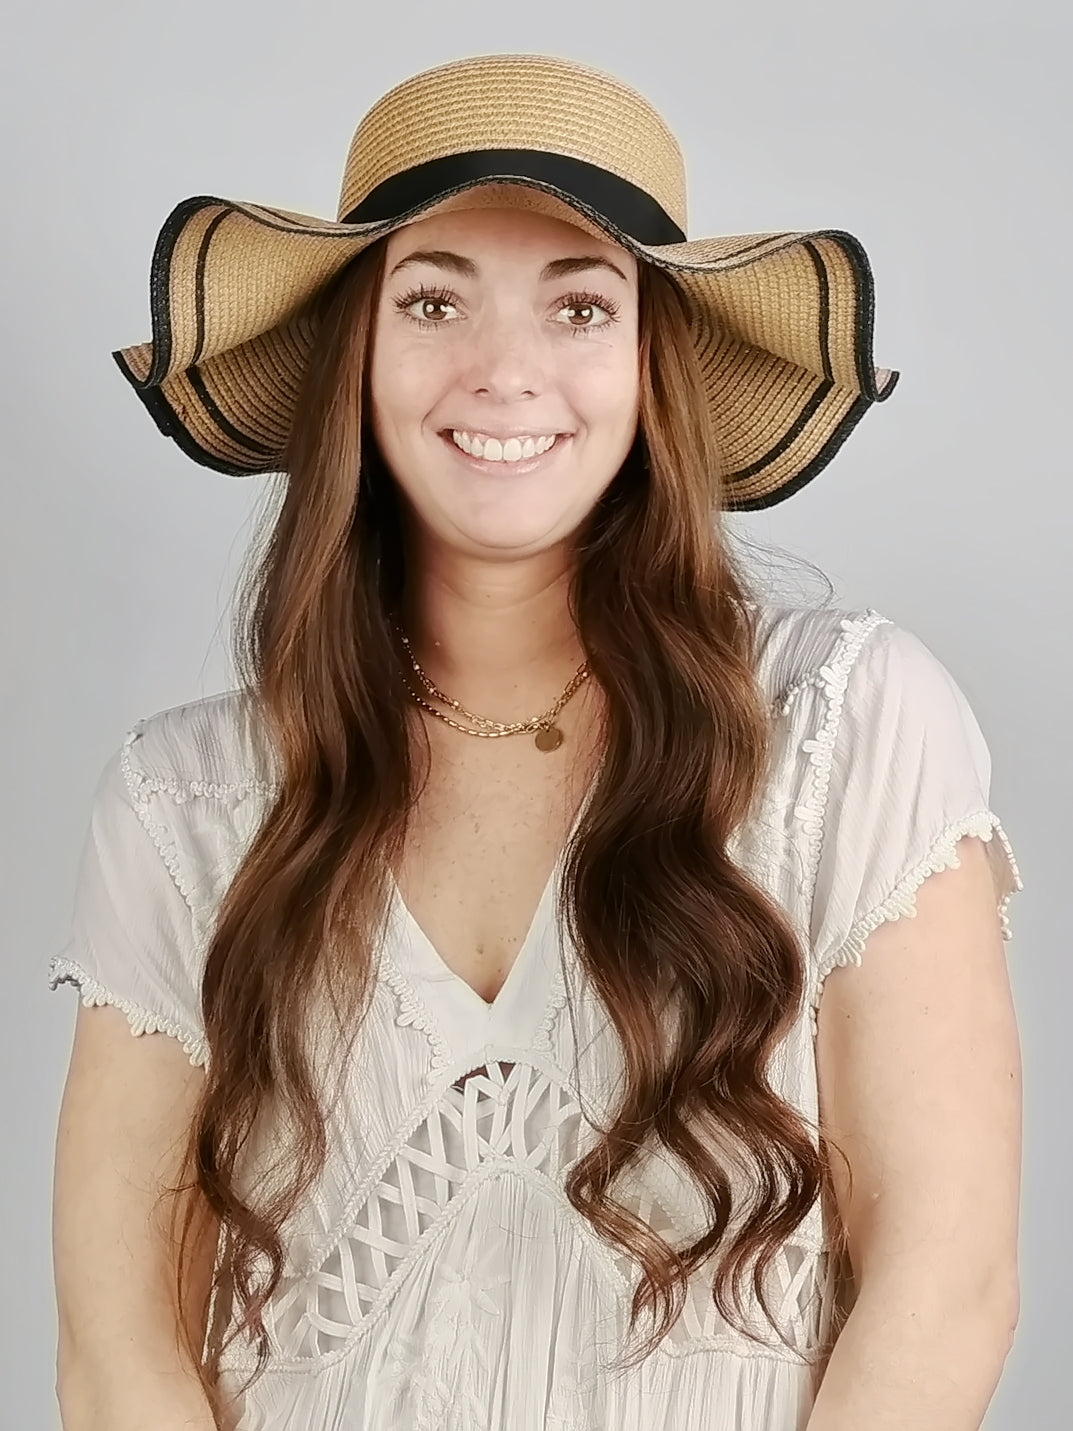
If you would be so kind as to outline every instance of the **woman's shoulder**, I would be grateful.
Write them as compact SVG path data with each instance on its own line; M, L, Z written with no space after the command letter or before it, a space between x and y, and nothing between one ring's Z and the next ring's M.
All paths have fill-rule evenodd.
M757 617L757 677L772 706L784 707L802 686L817 685L829 692L843 686L856 662L882 628L896 629L891 619L872 608L817 606L764 601L754 604Z
M251 698L246 690L234 688L165 708L136 721L124 738L129 776L139 783L182 798L196 794L219 795L271 790L273 774L271 759L257 735L258 727Z
M133 723L108 765L110 789L121 791L121 800L132 808L194 916L195 930L200 936L211 921L217 903L262 820L276 786L256 733L253 705L246 691L231 689L160 710Z

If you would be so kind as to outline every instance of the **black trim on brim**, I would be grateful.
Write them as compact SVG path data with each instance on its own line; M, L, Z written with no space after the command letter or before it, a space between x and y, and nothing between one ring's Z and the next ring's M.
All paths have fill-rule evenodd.
M824 445L808 464L792 478L780 484L774 491L752 499L734 498L734 480L726 483L726 492L732 502L732 512L762 510L767 509L789 498L807 484L826 467L874 402L865 396L858 396Z
M454 175L455 183L421 198L412 193L400 196L412 200L408 211L385 218L356 218L381 185L342 221L315 220L309 231L294 227L294 215L277 215L278 226L265 217L274 211L261 205L254 221L297 235L325 230L343 240L361 236L368 244L438 202L494 178L506 183L527 185L563 200L627 247L644 243L646 250L635 256L669 272L707 272L710 265L649 251L653 248L686 241L685 236L647 193L593 165L540 151L484 151L483 157L516 154L531 162L537 155L611 181L626 209L590 192L588 199L560 187L565 181L561 171L556 182L536 174ZM754 239L720 261L724 272L756 262L754 250L769 245L763 259L801 242L816 269L821 292L821 337L823 377L790 427L765 455L726 478L726 493L733 503L735 487L770 464L800 433L831 388L829 347L829 281L824 260L812 241L826 237L835 241L848 261L855 280L855 364L862 393L805 469L764 497L734 502L734 510L754 510L773 506L801 488L828 463L872 402L883 402L893 391L899 374L891 372L881 392L868 361L872 340L874 294L870 264L861 243L842 230L819 230L804 236L786 234ZM221 459L202 448L159 387L170 358L172 342L169 297L170 261L178 237L193 214L209 205L224 204L229 212L242 212L244 207L231 200L201 194L178 203L160 230L151 263L150 304L154 330L153 361L145 379L138 379L118 349L111 354L164 436L171 437L190 459L226 475L251 476L251 468ZM196 368L204 340L204 273L211 239L225 214L217 215L202 238L196 263L197 317L197 359L187 370L205 409L223 432L248 451L272 455L252 437L234 428L211 400ZM642 238L621 227L628 223L644 232L643 205L649 205L648 220L659 226L659 214L672 229L662 239ZM336 227L353 223L366 232L349 235ZM407 174L415 175L432 168L423 164ZM602 212L590 201L595 197L606 205ZM442 173L434 177L437 184L448 182ZM643 209L630 206L639 195ZM468 161L473 155L452 156Z
M121 350L114 350L112 356L121 372L131 385L162 435L173 440L184 454L192 460L224 475L242 477L253 475L248 467L226 462L217 454L203 448L181 420L159 386L144 386L130 368ZM247 435L238 433L242 444L251 449L257 447L268 452Z
M550 185L600 214L635 241L652 247L687 241L684 232L649 193L625 179L591 163L554 152L525 149L496 149L457 153L421 163L383 180L339 221L345 223L376 223L394 219L416 208L426 206L442 196L443 191L498 179L527 179Z

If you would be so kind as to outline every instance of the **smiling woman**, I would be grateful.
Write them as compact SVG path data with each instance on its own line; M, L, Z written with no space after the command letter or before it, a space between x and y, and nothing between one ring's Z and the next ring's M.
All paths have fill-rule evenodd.
M55 1192L64 1414L164 1429L161 1408L231 1431L415 1429L803 1431L815 1408L828 1426L929 1425L918 1392L957 1365L960 1426L997 1370L1011 1320L1016 1170L1014 1044L1001 943L1020 873L989 799L990 755L965 694L923 643L876 612L786 606L751 586L728 548L723 513L773 505L812 480L896 377L871 360L872 274L859 241L838 230L687 239L682 154L652 105L613 76L549 56L481 56L416 75L377 101L353 135L335 221L200 196L176 206L153 252L153 341L117 351L117 363L165 435L213 471L281 474L281 504L242 593L234 637L240 685L135 722L100 777L80 873L72 938L48 974L82 990ZM106 1003L205 1070L200 1083L148 1049L137 1071L121 1019L88 1012ZM146 1232L159 1188L173 1196L173 1241ZM962 1237L952 1216L976 1180L989 1187ZM884 1362L883 1317L918 1334ZM141 1249L122 1281L114 1275L112 1245ZM197 1389L181 1408L159 1388ZM867 961L867 980L832 970Z
M540 547L545 571L568 557L557 550L608 487L635 441L639 400L637 259L621 247L586 236L564 219L488 203L509 201L509 186L487 186L484 204L423 218L389 237L370 365L372 427L379 448L418 520L409 531L408 563L437 579L439 548L454 563L460 547L477 556L491 548L512 551L519 560ZM571 289L581 276L602 282L602 291ZM478 704L493 694L474 692ZM455 287L441 286L448 273Z

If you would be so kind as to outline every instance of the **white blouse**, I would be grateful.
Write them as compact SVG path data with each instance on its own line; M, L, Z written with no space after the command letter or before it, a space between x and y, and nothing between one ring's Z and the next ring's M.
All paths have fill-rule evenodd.
M779 1342L757 1303L748 1304L758 1346L722 1320L699 1273L674 1330L638 1368L616 1373L605 1365L622 1348L636 1269L627 1257L601 1241L561 1192L566 1169L597 1140L592 1125L611 1113L622 1065L612 1028L554 914L563 852L500 994L490 1005L445 965L393 888L367 1022L330 1104L330 1159L313 1192L286 1228L287 1274L264 1314L273 1354L267 1371L232 1409L232 1431L650 1431L668 1426L710 1431L803 1431L815 1394L839 1274L819 1205L785 1245L768 1276L769 1296L790 1345ZM816 1126L815 1015L831 967L858 963L869 931L913 910L916 891L928 875L956 863L955 845L967 833L987 841L1003 935L1008 939L1007 902L1023 886L1009 842L989 806L990 752L964 693L920 639L875 612L764 605L759 676L777 718L773 772L757 814L735 834L729 853L783 906L807 950L806 998L769 1071L773 1087ZM78 876L70 941L49 963L49 987L75 983L85 1005L109 1003L125 1011L133 1034L161 1031L179 1040L195 1065L209 1060L200 1011L200 976L215 909L273 794L271 773L257 767L242 693L233 690L160 712L137 723L102 770ZM672 1242L699 1235L704 1206L687 1174L666 1154L650 1156L614 1193ZM232 1393L255 1358L240 1340L226 1353L220 1381Z

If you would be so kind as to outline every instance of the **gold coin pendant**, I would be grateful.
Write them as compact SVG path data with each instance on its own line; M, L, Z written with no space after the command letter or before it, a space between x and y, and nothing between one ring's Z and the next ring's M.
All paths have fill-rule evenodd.
M538 749L545 752L553 751L561 745L563 738L561 730L553 725L548 727L543 727L536 733L535 744Z

